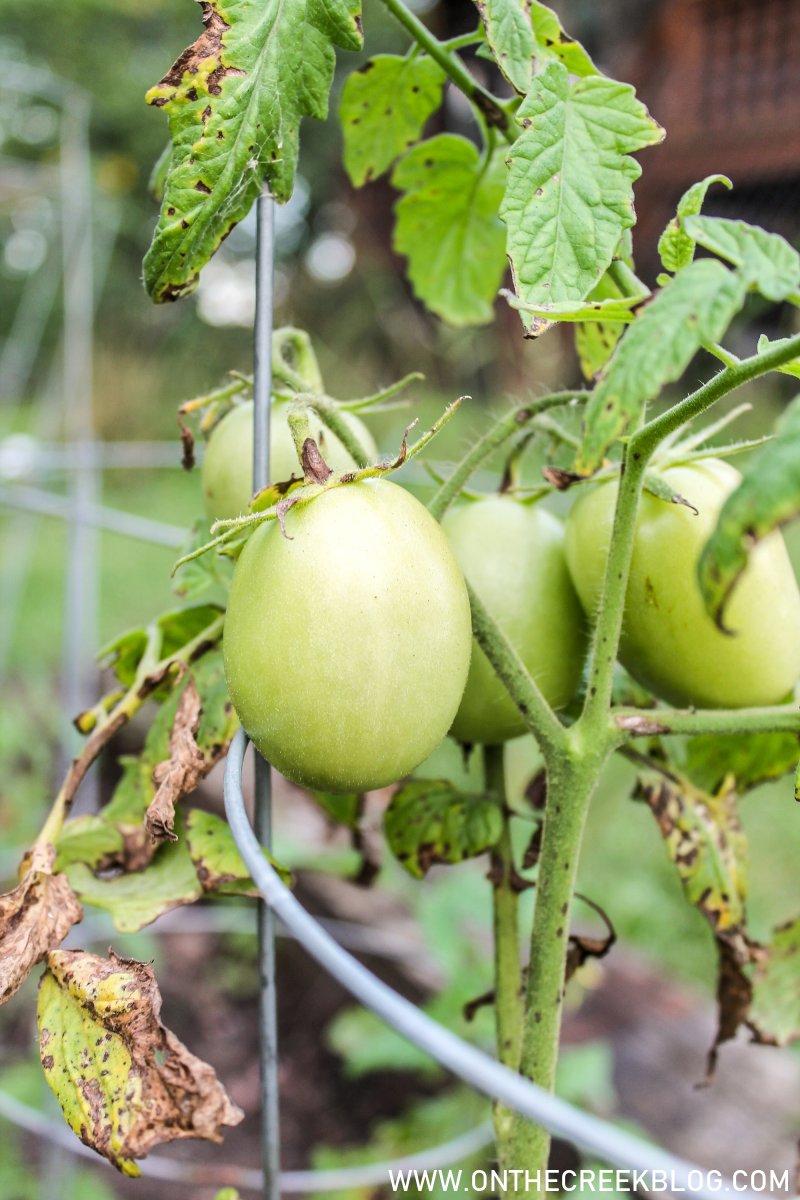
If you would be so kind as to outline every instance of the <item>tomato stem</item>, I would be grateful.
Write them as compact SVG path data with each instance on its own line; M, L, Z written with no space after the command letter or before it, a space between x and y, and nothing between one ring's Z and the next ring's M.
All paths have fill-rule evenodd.
M585 401L590 394L584 390L569 390L547 395L529 403L517 406L499 418L491 428L476 442L437 491L428 505L429 512L438 520L456 499L471 476L491 454L541 414L552 408Z
M522 1023L522 982L519 933L519 897L514 882L514 863L510 829L510 817L506 802L504 751L502 746L483 746L485 786L494 795L503 813L503 833L492 855L493 918L494 936L495 1020L498 1060L516 1070L519 1063ZM509 1168L514 1164L507 1160L508 1146L513 1120L511 1110L496 1103L493 1113L498 1156L501 1166Z
M515 141L519 131L515 129L509 113L505 109L502 102L479 83L467 69L461 59L443 43L399 0L382 0L385 6L421 47L442 69L490 126L497 127L509 142Z

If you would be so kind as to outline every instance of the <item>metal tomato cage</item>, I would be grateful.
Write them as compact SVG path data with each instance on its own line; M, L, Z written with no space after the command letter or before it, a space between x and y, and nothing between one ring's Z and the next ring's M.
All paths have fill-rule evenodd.
M225 806L234 839L262 897L256 912L259 943L262 1171L229 1165L216 1169L152 1154L142 1165L144 1177L192 1186L234 1186L258 1192L267 1200L294 1194L386 1185L391 1172L445 1168L491 1145L493 1132L488 1122L448 1142L393 1161L331 1170L289 1171L281 1170L275 960L275 935L294 937L357 1000L466 1084L620 1169L667 1172L675 1187L689 1195L709 1200L722 1189L707 1187L703 1170L553 1096L446 1029L381 981L343 946L347 940L364 949L363 930L343 922L321 922L306 912L268 864L261 849L271 845L270 765L256 754L254 825L248 820L242 788L242 768L248 742L241 731L232 742L225 769ZM95 601L98 584L97 530L102 529L161 545L179 547L186 534L175 526L105 507L96 501L101 468L174 466L172 443L98 443L92 421L92 334L97 266L92 254L93 225L88 132L89 109L86 94L44 72L6 63L0 77L0 87L43 97L61 111L60 187L64 321L60 392L66 420L67 444L35 444L27 473L66 472L70 482L68 496L0 475L0 506L18 511L0 554L5 565L0 577L6 614L15 611L24 587L38 515L55 516L69 521L69 554L65 594L62 705L68 713L90 702L96 640ZM254 333L254 490L268 483L273 261L273 202L266 192L257 201L256 310ZM51 1144L50 1171L43 1183L47 1200L54 1200L67 1153L97 1162L97 1157L63 1124L0 1091L0 1117ZM26 382L43 329L32 303L14 319L17 341L5 346L0 361L16 356L17 379ZM169 914L153 924L156 934L215 931L223 926L211 909ZM82 939L108 938L108 926L89 918ZM43 406L39 429L46 430L53 413L53 403ZM106 262L113 242L113 231L105 248ZM0 664L5 646L0 628ZM27 327L28 342L18 336Z

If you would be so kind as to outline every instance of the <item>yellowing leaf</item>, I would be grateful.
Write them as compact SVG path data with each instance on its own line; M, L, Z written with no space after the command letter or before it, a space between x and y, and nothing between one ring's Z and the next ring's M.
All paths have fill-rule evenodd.
M237 1125L244 1115L228 1098L212 1067L196 1057L160 1022L161 996L150 966L113 955L106 959L78 950L51 953L40 986L38 1008L40 1056L47 1081L60 1104L67 1122L80 1139L128 1176L140 1174L134 1160L145 1156L155 1146L181 1138L201 1138L220 1143L223 1127Z

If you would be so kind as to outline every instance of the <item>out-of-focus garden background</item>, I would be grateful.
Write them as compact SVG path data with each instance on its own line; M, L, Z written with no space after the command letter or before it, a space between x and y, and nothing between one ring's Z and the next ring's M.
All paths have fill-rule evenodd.
M5 0L0 38L0 697L0 872L10 880L22 848L43 818L69 738L65 671L77 634L66 598L75 467L87 394L94 437L130 466L100 466L92 504L188 528L200 509L198 474L182 472L175 414L178 402L215 386L230 368L250 370L254 218L243 221L206 270L195 297L157 309L140 286L140 265L156 216L147 177L165 142L164 116L144 104L143 95L198 32L200 12L189 0ZM620 1113L672 1148L717 1168L787 1166L800 1105L798 1060L763 1049L726 1049L714 1093L695 1091L712 1025L713 944L702 918L685 906L650 812L630 800L634 770L617 764L607 774L592 812L581 871L581 890L606 908L621 939L612 959L585 971L571 991L562 1093L607 1114ZM390 247L393 193L385 179L356 194L343 173L336 113L338 92L355 59L343 56L327 123L305 122L296 195L277 215L276 321L311 331L329 392L344 399L367 393L415 368L426 375L412 393L422 425L458 394L473 397L435 446L437 461L464 447L491 407L578 379L569 334L523 342L516 316L499 300L493 325L449 330L417 306ZM800 236L800 94L793 83L800 51L800 6L793 0L559 0L563 21L617 77L631 79L669 133L665 146L648 152L638 193L637 259L648 282L656 277L655 242L686 185L713 171L730 174L736 190L714 193L706 209L759 222L796 242ZM451 1085L361 1013L293 947L282 944L280 959L285 1162L292 1167L398 1154L443 1140L486 1116L483 1103ZM387 864L379 897L345 881L355 857L295 789L280 793L277 845L282 858L301 868L300 891L315 911L361 927L372 965L467 1036L488 1037L487 1013L468 1026L460 1007L488 987L488 884L478 863L415 884ZM198 1152L203 1161L256 1163L255 947L250 908L232 903L215 919L202 908L152 934L122 937L94 918L88 936L164 966L165 1017L192 1049L212 1061L249 1118L222 1149ZM82 622L97 644L165 608L175 550L103 530L84 561L97 567L97 621ZM800 822L784 782L748 796L742 815L752 846L752 927L757 937L792 910L797 893ZM20 1134L0 1116L0 1194L4 1200L83 1200L167 1194L152 1183L124 1183L102 1164L90 1170ZM0 1091L53 1113L35 1058L31 1007L19 1000L0 1013ZM90 230L93 283L90 361L81 359L80 297L63 289ZM413 7L444 37L470 30L477 21L472 3L419 0ZM753 348L756 327L777 337L791 331L789 315L754 303L733 330L732 349ZM767 429L792 392L773 378L753 392L754 410L738 423L743 436ZM366 0L367 53L405 49L404 40L377 0ZM507 754L512 794L520 795L536 764L525 739ZM395 449L409 414L401 410L373 420L381 450ZM89 109L88 208L81 194L80 122L83 103ZM439 126L469 134L468 116L451 91ZM31 515L25 489L45 492L61 516ZM104 795L117 777L112 755L97 786ZM219 806L219 778L205 783L204 802ZM91 577L80 595L91 609L96 583ZM143 736L137 723L124 736L129 747ZM314 870L324 863L339 873L331 882ZM59 151L66 135L73 138L66 164ZM696 363L697 378L711 371L711 360Z

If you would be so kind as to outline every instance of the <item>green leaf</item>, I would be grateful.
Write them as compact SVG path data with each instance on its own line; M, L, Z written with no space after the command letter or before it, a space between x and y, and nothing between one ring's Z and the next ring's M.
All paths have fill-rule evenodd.
M753 997L748 1021L757 1031L759 1040L783 1047L800 1038L800 916L777 928L764 956L758 959L753 978Z
M714 796L690 787L686 782L659 781L640 784L640 791L656 818L670 858L677 869L687 900L705 916L717 936L733 934L744 925L745 911L747 842L739 821L735 789L726 786Z
M771 349L775 349L785 345L791 339L785 338L771 341L766 335L761 335L758 340L757 349L758 353L763 353ZM800 358L796 358L776 369L780 372L796 378L800 378Z
M718 182L723 184L730 190L734 185L725 175L711 175L687 189L678 204L676 216L669 222L658 242L658 251L665 270L675 273L691 263L695 255L696 241L684 230L683 219L700 213L708 190L713 183Z
M242 860L227 822L215 815L198 809L192 809L185 818L186 839L191 858L204 892L213 892L219 894L257 897L259 893ZM264 856L286 884L292 883L292 873L285 867L279 864L268 851L264 850Z
M402 865L415 877L422 878L433 863L456 863L483 853L497 843L502 831L502 814L496 800L490 796L458 792L447 780L413 780L402 787L393 797L385 813L384 824L388 844Z
M222 609L217 605L204 604L180 608L161 615L151 626L158 643L155 651L158 661L174 654L219 619ZM98 656L114 673L119 681L126 687L130 687L135 680L150 639L151 630L143 627L125 632L102 648Z
M172 144L168 142L155 162L152 168L148 181L148 191L153 200L159 204L163 200L165 184L170 165L172 153Z
M741 483L724 503L715 529L703 550L698 565L698 578L707 610L720 628L724 628L724 611L736 583L747 565L753 545L800 514L800 396L790 405L778 426L776 438L766 444L754 459L746 465Z
M556 322L577 323L596 322L601 319L605 322L624 324L632 322L634 318L632 308L643 301L641 297L628 297L624 296L600 298L588 297L584 300L564 301L551 304L530 304L509 293L504 293L511 307L521 312L532 315L535 319L529 327L529 332L535 335Z
M590 475L600 464L613 442L637 423L647 402L657 396L664 385L680 377L699 348L706 342L718 342L744 301L746 288L742 279L718 262L706 259L694 262L685 268L642 308L618 345L590 399L585 411L582 448L575 466L576 473Z
M594 288L611 262L623 232L635 223L632 186L642 170L630 154L662 139L663 131L635 96L634 88L595 75L570 82L568 70L556 61L534 78L531 88L515 116L524 131L510 149L510 173L500 213L508 228L508 249L517 293L523 301L534 305L581 300Z
M582 372L587 380L593 381L607 363L624 331L624 325L619 322L589 321L578 325L575 331L575 343ZM624 299L624 293L607 270L593 290L588 294L587 302Z
M749 284L769 300L778 301L785 299L800 288L800 254L782 237L742 221L710 217L695 216L686 218L683 224L686 234L706 249L735 265Z
M720 735L702 735L689 739L686 750L686 771L694 783L708 791L718 788L726 777L734 778L737 791L741 794L767 781L778 779L793 771L800 760L800 740L796 735L780 733Z
M236 1125L244 1115L229 1099L211 1067L191 1054L173 1033L160 1023L161 997L150 966L111 955L106 959L79 950L51 952L40 986L38 1001L39 1053L47 1082L58 1100L68 1124L84 1143L105 1157L126 1176L141 1174L134 1160L145 1156L157 1145L187 1137L221 1141L222 1127Z
M502 152L495 153L489 160L482 159L473 144L460 136L445 133L416 146L395 166L391 185L405 193L396 204L396 221L393 242L395 250L408 258L408 274L416 295L436 314L455 326L486 323L492 319L493 303L506 268L504 228L498 216L506 175Z
M362 806L362 796L356 793L340 794L314 791L310 794L316 802L334 822L341 824L351 829L355 829L359 822Z
M546 5L528 0L475 0L486 30L487 39L501 72L518 93L524 95L530 88L535 60L541 63L553 61L562 62L571 75L582 76L598 74L590 57L580 44L565 33L555 12Z
M71 886L82 902L109 912L116 928L123 933L135 932L152 922L171 909L192 903L202 895L203 891L185 840L181 838L175 842L168 841L158 848L151 862L144 870L131 872L107 879L98 878L85 863L74 863L66 868L66 874Z
M211 0L203 6L204 31L176 62L163 80L148 91L147 101L167 112L173 148L158 225L144 264L145 287L156 302L172 300L193 291L202 268L236 223L246 216L266 181L274 198L284 203L292 194L298 151L299 124L304 115L322 119L327 115L328 95L335 64L334 46L357 51L362 45L359 0Z
M358 187L384 173L396 159L418 140L429 117L441 104L445 74L429 56L421 55L411 58L389 55L379 55L370 59L347 79L342 93L340 115L344 138L344 164L352 183Z
M231 560L225 556L212 554L208 554L190 561L177 570L174 589L177 595L186 600L194 600L204 593L216 588L228 589L233 568ZM210 522L204 518L195 523L187 539L180 548L179 557L184 557L208 543L211 538Z
M57 856L55 866L55 871L62 871L69 865L76 862L86 863L93 866L110 857L112 858L122 853L124 845L122 833L101 815L83 815L66 823L56 842Z

